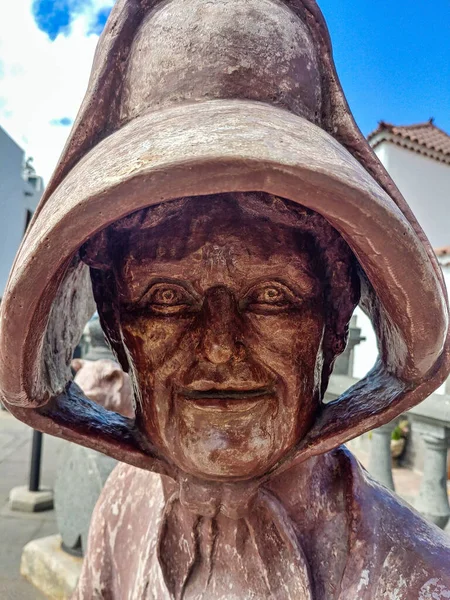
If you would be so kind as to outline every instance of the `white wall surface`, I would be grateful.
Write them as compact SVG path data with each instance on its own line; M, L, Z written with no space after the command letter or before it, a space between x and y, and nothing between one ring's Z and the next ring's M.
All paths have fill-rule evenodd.
M0 126L0 298L2 297L10 269L24 233L27 209L34 211L38 202L40 194L26 195L25 191L33 193L32 187L22 177L22 173L24 154L23 150L10 138Z
M388 142L383 142L374 150L402 193L430 241L433 248L450 245L450 165L435 160Z
M361 336L367 339L354 348L353 376L357 378L363 378L374 365L378 356L377 342L375 333L372 326L369 318L364 314L362 310L358 307L355 312L357 319L357 325L361 330Z
M384 142L374 150L402 193L429 239L434 248L450 245L450 166L436 161L388 142ZM358 307L356 311L358 326L362 330L361 335L368 338L355 348L353 376L362 378L373 366L378 355L376 337L370 321L366 315ZM448 289L450 290L450 267L443 269Z

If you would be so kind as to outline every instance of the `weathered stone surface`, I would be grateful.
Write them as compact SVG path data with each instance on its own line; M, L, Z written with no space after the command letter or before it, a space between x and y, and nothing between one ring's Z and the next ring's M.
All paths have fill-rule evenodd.
M420 434L425 444L424 467L424 475L418 497L415 504L416 508L427 518L444 530L450 519L450 508L447 485L447 457L450 444L450 429L443 426L437 421L433 422L416 414L411 415L413 429Z
M61 549L61 538L58 534L29 542L24 548L20 566L21 574L27 579L38 589L44 593L50 600L69 600L72 596L81 572L82 559L71 556Z
M270 483L270 491L276 498L285 498L284 507L305 552L313 579L313 598L320 600L444 600L450 589L450 577L446 574L449 551L448 536L423 520L421 516L368 476L346 449L339 449L295 467ZM241 521L227 522L223 515L201 518L195 530L201 538L192 537L187 526L196 519L179 503L172 506L178 525L183 517L184 527L178 531L176 553L158 554L166 542L159 532L166 531L169 536L174 534L165 505L175 489L166 478L125 465L119 465L108 481L96 508L90 542L98 551L89 555L73 600L85 600L95 595L102 585L115 590L113 597L146 600L168 600L174 597L167 588L161 564L181 562L186 553L193 572L179 570L180 584L185 580L184 598L195 598L193 590L198 582L202 582L202 597L235 600L270 598L304 599L312 596L293 594L289 575L268 595L264 584L273 585L276 580L275 572L283 566L279 552L274 550L274 533L265 519L255 531L251 527L261 519L261 507L255 508ZM214 560L209 556L212 530L214 534ZM297 562L292 565L297 578L301 571ZM263 557L255 556L258 549ZM119 568L123 561L128 567Z
M369 471L377 480L391 490L395 491L392 473L391 437L396 425L394 421L372 431Z
M55 506L58 528L65 548L69 550L84 552L87 546L87 538L93 510L106 480L117 463L114 459L103 455L95 451L68 443L61 456L55 486Z

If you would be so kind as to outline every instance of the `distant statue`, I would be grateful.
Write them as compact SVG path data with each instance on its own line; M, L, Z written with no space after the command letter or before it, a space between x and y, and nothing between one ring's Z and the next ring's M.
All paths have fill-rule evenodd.
M83 391L87 397L104 407L108 410L116 412L127 417L133 417L134 413L132 401L132 390L128 374L123 372L119 364L114 361L103 358L95 361L80 359L73 359L72 366L76 373L74 381Z
M72 359L71 366L74 373L74 381L88 398L96 402L108 410L113 411L130 418L134 417L133 396L129 375L123 371L121 366L116 362L115 358L107 344L97 316L89 321L84 330L83 338L86 348L82 358Z
M395 186L354 123L336 75L326 24L314 0L117 0L98 46L88 91L61 160L17 258L1 308L0 355L1 394L13 414L34 427L100 451L123 462L109 477L96 508L76 600L220 600L429 600L450 598L450 539L368 476L342 443L390 421L424 399L446 379L450 370L448 304L441 271L426 237ZM92 289L104 334L133 386L136 418L127 418L90 401L69 375L70 357L93 306ZM345 348L351 316L358 303L371 318L379 341L380 359L367 376L330 405L322 402L335 359Z

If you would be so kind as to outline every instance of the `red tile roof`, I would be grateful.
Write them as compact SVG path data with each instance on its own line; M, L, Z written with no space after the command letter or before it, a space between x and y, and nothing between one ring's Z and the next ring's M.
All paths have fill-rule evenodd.
M397 126L381 121L377 129L368 135L368 139L374 149L384 141L388 141L425 155L436 160L450 164L450 135L435 125L432 118L428 122L404 126Z

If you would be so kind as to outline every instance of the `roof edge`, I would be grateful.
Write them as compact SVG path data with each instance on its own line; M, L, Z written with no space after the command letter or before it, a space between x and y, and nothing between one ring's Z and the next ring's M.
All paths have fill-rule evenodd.
M427 157L438 162L450 165L450 152L448 153L438 150L432 149L424 145L406 138L398 134L386 130L375 133L374 131L368 139L369 143L373 150L374 150L384 142L391 143Z

